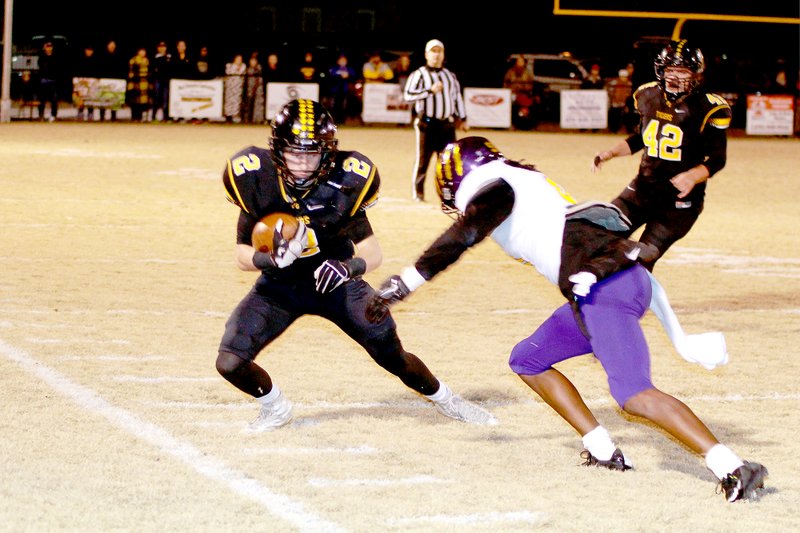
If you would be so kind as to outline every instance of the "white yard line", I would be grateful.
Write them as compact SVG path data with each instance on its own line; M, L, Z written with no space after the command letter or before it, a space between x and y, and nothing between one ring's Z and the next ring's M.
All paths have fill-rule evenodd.
M0 339L0 354L72 401L80 407L104 417L115 426L140 439L189 466L198 473L210 479L227 485L229 489L258 503L270 513L288 522L303 531L343 531L340 526L325 520L306 510L303 504L279 493L274 492L246 474L229 466L223 461L197 448L190 443L177 438L164 429L108 402L93 390L77 383L38 361L25 352L10 346Z

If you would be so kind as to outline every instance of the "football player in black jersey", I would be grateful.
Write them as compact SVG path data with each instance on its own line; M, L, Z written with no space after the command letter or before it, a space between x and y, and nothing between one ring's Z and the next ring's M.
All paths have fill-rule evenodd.
M731 108L723 97L702 90L704 59L701 51L684 39L670 42L655 59L656 81L642 85L634 93L635 107L640 116L639 131L608 150L595 155L591 169L596 172L606 160L644 150L637 175L613 201L628 217L632 223L630 233L645 225L639 240L658 247L659 257L644 265L651 270L657 259L662 256L672 244L686 235L702 212L707 181L726 165L727 140L726 131L731 121Z
M277 114L273 122L269 149L253 146L246 147L229 158L222 176L228 200L240 208L237 231L237 266L244 271L261 271L261 275L227 321L216 364L218 372L234 386L257 399L261 405L260 414L250 426L253 431L271 430L289 423L292 417L292 406L263 368L254 362L257 355L301 316L311 314L330 320L367 351L377 364L398 377L407 386L432 401L441 413L461 421L479 424L496 424L490 413L456 395L433 375L419 358L403 349L392 316L373 324L365 318L366 303L374 291L362 278L363 274L378 267L383 259L381 249L365 212L378 198L380 179L377 169L371 160L359 152L339 150L335 123L327 111L317 102L300 98L289 102ZM301 223L296 235L287 241L276 231L273 252L256 251L252 245L252 230L261 217L275 212L287 212L295 215Z

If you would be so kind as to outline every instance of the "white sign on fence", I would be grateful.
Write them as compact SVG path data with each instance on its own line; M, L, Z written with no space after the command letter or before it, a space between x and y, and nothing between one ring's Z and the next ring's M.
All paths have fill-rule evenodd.
M747 110L746 131L747 135L793 135L794 122L794 100L792 96L786 95L747 95Z
M192 119L193 118L222 119L223 99L223 83L222 79L206 80L193 80L171 79L170 83L169 100L169 113L172 118Z
M602 89L596 90L564 90L560 92L560 128L565 129L605 129L608 125L608 93Z
M468 87L463 90L468 122L471 127L506 128L511 128L511 89L489 88L476 88Z
M368 83L364 85L362 120L366 123L386 123L409 124L411 120L411 104L404 101L401 87L394 83Z
M319 84L315 83L297 83L271 82L267 84L267 92L266 119L271 121L282 107L291 100L298 99L307 99L319 101Z

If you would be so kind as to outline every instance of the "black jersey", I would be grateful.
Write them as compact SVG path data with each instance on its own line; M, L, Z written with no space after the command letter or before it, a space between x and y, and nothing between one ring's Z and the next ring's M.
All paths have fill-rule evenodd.
M222 177L228 200L241 209L237 231L237 244L250 244L253 227L263 216L275 212L291 213L304 221L308 228L309 246L294 263L285 269L276 270L271 274L283 277L293 276L306 278L326 259L348 259L354 255L354 244L374 234L364 211L378 200L380 180L377 168L366 156L354 151L337 151L333 169L323 181L303 194L296 194L279 178L268 149L251 146L240 151L228 160Z
M711 177L725 165L727 144L725 131L731 123L731 109L725 99L715 94L696 91L674 102L668 100L658 82L650 82L639 87L634 94L635 107L640 115L640 133L626 139L633 153L644 149L637 179L639 187L651 187L655 189L663 189L672 193L678 192L668 183L671 178L700 164L705 164ZM702 195L705 188L705 183L697 185L691 196Z

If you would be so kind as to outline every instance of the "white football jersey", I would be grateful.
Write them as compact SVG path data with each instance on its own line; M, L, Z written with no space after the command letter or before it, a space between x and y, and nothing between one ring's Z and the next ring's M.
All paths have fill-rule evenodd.
M509 217L492 232L491 236L512 258L534 265L537 270L554 284L558 283L566 208L576 202L570 195L540 172L509 165L502 161L492 161L469 172L463 179L455 195L455 205L462 212L478 191L491 182L502 179L513 188L515 195L514 207Z

